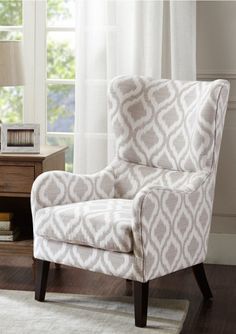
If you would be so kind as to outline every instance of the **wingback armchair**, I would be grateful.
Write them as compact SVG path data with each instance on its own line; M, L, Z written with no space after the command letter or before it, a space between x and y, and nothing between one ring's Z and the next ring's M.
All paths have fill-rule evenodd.
M46 172L38 177L34 183L31 196L34 236L34 256L36 260L36 276L35 299L44 302L50 261L128 279L133 281L134 292L135 325L143 328L147 323L148 281L191 266L205 299L212 296L205 274L203 265L206 255L212 212L217 166L229 90L229 82L221 80L210 82L188 82L168 80L162 80L133 76L124 76L113 79L108 92L108 108L112 121L116 144L116 158L103 170L93 175L80 175L59 171Z

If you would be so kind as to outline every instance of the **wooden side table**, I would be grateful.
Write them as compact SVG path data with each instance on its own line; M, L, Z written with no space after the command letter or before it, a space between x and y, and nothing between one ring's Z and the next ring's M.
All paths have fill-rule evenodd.
M28 255L32 256L32 247L33 243L32 238L32 221L30 205L30 194L32 185L37 176L46 171L55 170L65 170L65 152L67 148L66 146L57 147L53 146L42 146L40 149L40 154L0 154L0 211L9 211L14 213L14 222L16 226L19 226L21 233L19 240L12 242L0 242L0 255L8 255L15 254Z

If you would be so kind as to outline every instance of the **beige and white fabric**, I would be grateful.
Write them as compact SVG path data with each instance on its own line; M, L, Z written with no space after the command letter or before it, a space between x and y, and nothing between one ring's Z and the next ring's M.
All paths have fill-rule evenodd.
M83 176L58 171L45 173L38 177L33 186L31 198L34 232L34 254L35 258L51 261L116 276L144 282L169 273L204 261L206 255L211 219L217 166L230 84L222 79L211 82L185 82L169 80L155 80L150 78L125 76L116 78L112 82L108 93L109 101L109 108L116 138L117 150L116 158L107 168L96 174Z
M62 241L69 243L83 245L105 250L129 253L133 251L133 240L131 223L132 217L132 201L123 199L109 199L105 200L96 200L51 207L48 207L37 211L35 222L35 234L51 240Z

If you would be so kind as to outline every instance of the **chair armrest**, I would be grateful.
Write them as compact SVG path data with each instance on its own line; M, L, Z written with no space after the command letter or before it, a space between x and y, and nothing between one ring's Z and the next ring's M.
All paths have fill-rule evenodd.
M133 214L134 218L133 225L134 249L134 254L142 267L143 280L146 281L153 278L158 277L185 267L185 260L188 265L205 256L211 218L212 205L213 199L212 184L214 184L214 178L204 173L197 173L198 181L194 183L190 183L173 188L165 188L152 185L144 187L139 191L134 199L133 206Z
M54 171L46 172L38 176L33 184L31 194L31 206L33 218L38 210L42 208L47 207L66 204L90 200L109 198L114 197L114 177L112 168L109 165L108 167L95 174L87 175L82 175L61 171Z

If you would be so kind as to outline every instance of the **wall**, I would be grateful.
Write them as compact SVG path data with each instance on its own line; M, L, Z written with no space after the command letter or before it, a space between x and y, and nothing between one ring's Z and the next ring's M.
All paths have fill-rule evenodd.
M212 227L209 243L209 248L207 260L209 263L236 264L236 2L232 1L197 1L197 75L199 80L213 80L219 78L229 80L231 85L231 89L223 137L219 164L217 178Z

